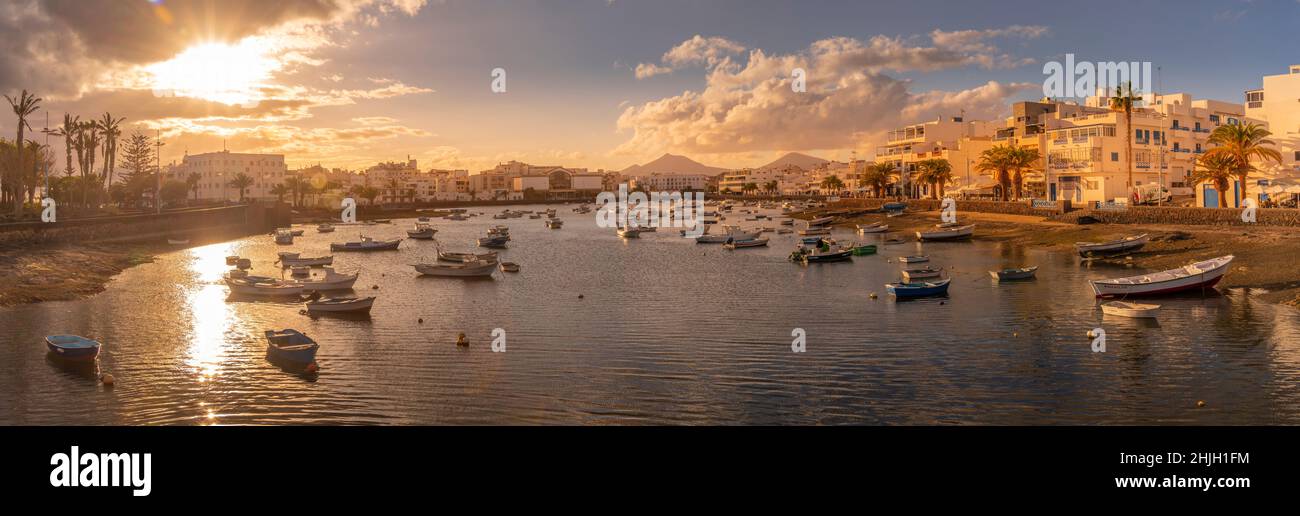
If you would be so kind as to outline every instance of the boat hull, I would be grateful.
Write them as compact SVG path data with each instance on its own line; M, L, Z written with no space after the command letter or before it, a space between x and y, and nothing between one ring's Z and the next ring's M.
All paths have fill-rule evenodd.
M927 297L944 295L948 292L949 281L920 284L886 284L886 290L897 298L912 298Z
M81 362L90 362L96 359L102 346L99 342L80 338L61 338L64 336L52 336L45 339L47 349L54 355L63 360Z
M1147 275L1107 280L1094 280L1089 282L1098 298L1127 296L1136 297L1156 296L1214 287L1227 272L1233 257L1226 256L1198 263L1188 267L1196 267L1196 272L1188 272L1186 268L1169 270Z
M329 248L333 251L350 252L362 252L392 250L397 250L400 244L400 240L395 240L384 242L360 243L353 242L341 244L337 243L331 243Z
M363 312L368 313L372 308L375 298L372 297L349 300L345 302L331 302L324 300L308 302L306 305L308 312L339 313L359 313Z
M475 265L464 264L460 265L431 265L421 264L413 266L421 275L444 277L490 277L497 268L498 263L493 262Z

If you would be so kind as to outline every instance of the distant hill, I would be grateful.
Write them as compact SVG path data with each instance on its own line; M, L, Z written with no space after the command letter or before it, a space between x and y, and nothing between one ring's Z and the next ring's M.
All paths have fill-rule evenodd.
M810 170L829 161L821 158L795 152L791 152L784 155L772 162L757 168L758 170L782 168L791 165L796 166L804 170Z
M716 175L729 170L724 168L707 166L684 156L670 154L666 154L644 165L633 165L621 171L624 176L648 175L654 173L677 175L702 174L707 175Z

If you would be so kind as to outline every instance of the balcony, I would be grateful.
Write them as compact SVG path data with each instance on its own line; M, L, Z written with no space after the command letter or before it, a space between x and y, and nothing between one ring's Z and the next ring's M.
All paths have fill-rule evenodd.
M1178 131L1190 131L1191 129L1192 128L1181 126L1175 125L1171 127L1171 130Z

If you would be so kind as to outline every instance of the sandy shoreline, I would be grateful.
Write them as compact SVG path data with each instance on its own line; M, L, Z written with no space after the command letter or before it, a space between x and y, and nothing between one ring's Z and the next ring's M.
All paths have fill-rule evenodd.
M1300 234L1293 228L1260 226L1116 225L1106 224L1078 225L1052 221L1033 216L967 212L961 215L960 221L977 223L976 240L1009 242L1016 245L1072 252L1077 241L1103 241L1134 234L1151 233L1152 241L1131 256L1100 261L1153 269L1173 268L1193 261L1229 254L1236 255L1236 260L1220 285L1230 288L1246 287L1267 290L1266 300L1300 307L1300 268L1295 267L1295 256L1300 256ZM84 298L101 292L112 277L130 267L151 261L156 254L179 249L161 244L66 244L32 249L0 249L0 270L11 271L0 277L0 306ZM939 219L939 212L931 211L886 218L883 214L868 214L842 222L838 226L851 228L854 224L884 221L908 240L914 240L914 231L933 226ZM794 216L805 220L820 212L808 212Z

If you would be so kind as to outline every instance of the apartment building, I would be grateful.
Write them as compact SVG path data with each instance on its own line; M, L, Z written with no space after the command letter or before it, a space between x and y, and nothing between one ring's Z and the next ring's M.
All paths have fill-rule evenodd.
M1281 170L1291 177L1300 176L1300 64L1289 66L1288 73L1262 77L1262 88L1245 91L1245 117L1266 122L1273 135L1269 138L1275 142L1282 157Z
M651 191L705 191L710 177L702 174L688 174L680 175L655 173L647 176L639 176L628 179L629 188L643 187Z
M877 148L875 154L875 162L891 164L895 170L900 171L894 193L905 192L913 196L923 196L928 194L929 185L917 183L912 177L916 171L917 163L923 160L937 158L947 159L952 167L954 179L961 185L968 180L973 180L979 175L972 170L976 162L971 156L978 156L978 151L971 147L988 148L983 142L989 142L995 135L999 125L985 121L967 121L962 117L951 117L907 126L887 132L886 144ZM966 148L960 147L963 141L968 142Z
M199 175L196 190L191 192L190 198L202 201L238 201L240 197L239 189L231 186L231 181L242 174L254 180L244 192L244 200L273 200L277 197L271 191L275 185L283 183L287 172L283 154L271 154L236 153L223 151L191 155L187 153L179 164L171 164L164 173L165 179L185 182L193 173Z

